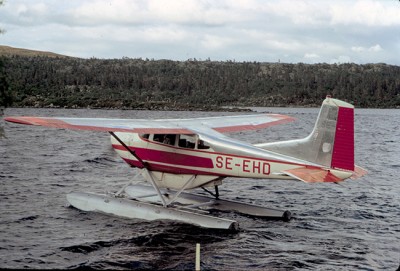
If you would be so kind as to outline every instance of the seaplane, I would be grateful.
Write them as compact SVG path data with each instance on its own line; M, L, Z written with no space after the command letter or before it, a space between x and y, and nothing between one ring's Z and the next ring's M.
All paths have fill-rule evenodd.
M167 219L208 228L238 230L239 226L237 221L211 215L210 210L233 211L252 216L286 220L291 218L291 212L256 205L221 199L218 188L223 182L233 178L274 179L301 181L307 183L338 183L349 178L355 179L367 174L366 170L354 164L354 106L346 102L327 96L322 105L313 130L307 137L285 141L253 144L228 137L226 133L262 129L291 121L295 118L279 114L256 114L186 119L124 119L15 116L5 117L5 121L19 124L43 126L55 128L108 132L111 136L112 147L127 164L136 169L136 175L147 181L148 185L136 184L131 180L118 191L112 194L97 194L86 192L72 192L67 195L68 202L74 207L83 211L94 211L129 218L152 220ZM202 193L192 193L186 192L198 188L203 189Z

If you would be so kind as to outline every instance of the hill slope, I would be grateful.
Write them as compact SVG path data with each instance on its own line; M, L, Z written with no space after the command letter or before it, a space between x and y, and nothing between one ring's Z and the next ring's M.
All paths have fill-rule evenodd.
M28 49L18 48L2 45L0 45L0 56L14 56L12 55L25 56L31 57L33 56L52 57L69 57L64 55L63 55L45 51L30 50Z
M71 57L51 53L0 46L0 55L4 56L0 61L5 63L0 69L0 105L47 107L75 107L145 109L167 109L171 110L206 109L223 106L319 106L321 101L328 94L351 103L359 107L400 108L400 67L381 63L360 65L352 63L336 64L321 63L317 64L303 64L244 62L225 62L188 60L184 61L136 59L125 58L119 59L87 59Z

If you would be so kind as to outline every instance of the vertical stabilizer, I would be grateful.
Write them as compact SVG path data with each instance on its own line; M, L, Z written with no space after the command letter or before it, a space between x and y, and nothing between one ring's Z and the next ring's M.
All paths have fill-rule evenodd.
M314 129L308 137L301 139L279 142L261 144L257 144L257 146L267 150L301 159L307 161L330 168L345 170L354 171L354 106L350 104L333 98L327 97L323 103L317 120Z
M333 147L333 151L332 158L331 167L334 168L349 170L354 171L354 107L345 107L339 106L338 111L337 122L336 126L335 139Z

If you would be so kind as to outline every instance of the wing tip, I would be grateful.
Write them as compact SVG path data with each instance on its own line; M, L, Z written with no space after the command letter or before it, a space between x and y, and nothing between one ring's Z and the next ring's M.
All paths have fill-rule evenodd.
M194 132L188 129L184 128L134 128L112 127L100 126L85 124L76 124L66 121L61 118L30 117L28 116L10 116L3 119L6 121L12 123L27 125L31 125L48 127L53 128L66 129L83 130L105 132L115 132L138 133L172 133L189 134L193 134Z
M27 117L17 117L9 116L11 117L6 117L3 119L7 122L15 123L19 124L30 125L35 125L32 122L27 119Z

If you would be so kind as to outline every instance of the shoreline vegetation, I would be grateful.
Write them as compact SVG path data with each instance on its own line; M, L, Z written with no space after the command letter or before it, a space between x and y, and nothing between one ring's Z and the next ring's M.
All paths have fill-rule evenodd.
M161 102L156 102L152 103L143 103L141 106L140 104L136 107L130 107L118 106L112 107L90 106L82 107L76 106L55 106L51 104L42 106L43 105L38 104L31 106L19 106L14 105L6 107L0 105L0 109L4 110L6 108L35 108L66 109L91 109L114 110L146 110L169 111L203 111L226 112L254 112L250 107L232 106L203 106L191 105L173 104L169 104Z
M107 59L99 59L95 58L85 59L65 56L48 52L44 52L0 46L0 106L17 107L56 108L80 108L166 110L237 111L251 111L240 107L319 107L323 99L328 95L349 102L360 108L400 108L400 67L382 63L361 65L352 63L334 64L274 63L219 61L189 59L185 61L159 60L135 58Z

